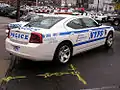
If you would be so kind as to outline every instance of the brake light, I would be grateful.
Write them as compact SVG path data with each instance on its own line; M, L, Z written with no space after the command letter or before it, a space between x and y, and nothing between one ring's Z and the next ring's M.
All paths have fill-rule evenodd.
M9 39L10 37L10 28L8 27L6 31L6 35Z
M28 42L33 43L42 43L43 41L42 34L34 32L32 33L31 34L30 41Z

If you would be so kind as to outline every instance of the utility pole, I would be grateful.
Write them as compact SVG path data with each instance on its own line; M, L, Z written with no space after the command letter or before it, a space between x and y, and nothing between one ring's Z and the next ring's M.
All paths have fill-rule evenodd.
M80 7L80 0L76 0L76 6L79 7Z
M17 16L16 21L19 22L20 20L20 0L17 0L17 15L16 13Z
M97 13L99 10L99 2L101 1L98 0L97 9Z
M38 0L36 0L36 6L38 6Z
M69 6L67 4L67 0L65 0L65 7Z
M84 2L86 1L82 0L81 1L81 7L84 7Z

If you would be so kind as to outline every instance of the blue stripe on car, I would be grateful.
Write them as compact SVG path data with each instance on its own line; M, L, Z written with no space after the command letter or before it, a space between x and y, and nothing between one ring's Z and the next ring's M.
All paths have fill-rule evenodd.
M68 35L72 33L70 32L63 32L59 34L60 36L63 35Z
M90 31L88 30L83 30L79 31L73 31L73 33L82 33Z
M65 32L61 32L60 31L59 36L70 35L72 33L76 33L74 34L87 32L90 30L97 30L110 28L110 26L106 27L100 28L89 29L85 29L78 31L73 31ZM47 34L44 36L48 37L52 37L52 34L51 36ZM57 37L57 33L53 33L54 38L56 35Z
M81 33L88 32L90 30L97 30L111 28L109 27L103 27L105 28L101 28L89 29L86 30L86 29L78 31L76 31L64 32L59 33L60 37L62 35L68 35L72 33Z
M83 42L81 42L73 45L76 46L77 46L85 44L96 41L101 40L106 38L107 37L104 37L96 39Z
M51 34L46 34L46 37L51 37Z

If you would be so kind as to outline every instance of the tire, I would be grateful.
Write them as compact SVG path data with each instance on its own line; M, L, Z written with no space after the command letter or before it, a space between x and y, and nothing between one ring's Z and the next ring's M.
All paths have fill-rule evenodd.
M106 38L105 47L108 49L112 47L113 43L113 32L109 32Z
M102 23L105 23L106 21L106 19L104 18L102 18Z
M113 21L113 24L116 26L120 25L119 24L119 19L118 21L117 19Z
M60 64L64 64L68 63L72 55L72 47L70 43L66 43L64 42L60 44L57 48L55 52L53 61L56 63Z

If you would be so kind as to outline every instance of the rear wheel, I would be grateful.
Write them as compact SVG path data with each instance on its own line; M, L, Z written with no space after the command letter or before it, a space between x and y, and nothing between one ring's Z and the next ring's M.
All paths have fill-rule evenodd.
M106 37L105 47L108 49L112 47L113 43L113 33L111 32L109 32L107 38Z
M72 55L72 46L68 43L61 43L56 50L54 57L54 61L60 64L64 64L68 62L70 59Z

